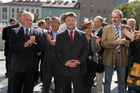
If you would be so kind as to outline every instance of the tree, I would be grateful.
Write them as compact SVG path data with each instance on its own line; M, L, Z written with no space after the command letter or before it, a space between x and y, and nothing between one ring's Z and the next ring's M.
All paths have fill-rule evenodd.
M39 19L40 21L39 17L39 14L34 14L34 21L32 22L36 23Z
M134 2L129 3L125 3L115 8L116 9L118 9L122 11L123 13L124 18L130 19L128 18L134 18L136 20L137 24L137 30L140 24L140 16L139 18L140 14L140 1L139 0L135 0Z

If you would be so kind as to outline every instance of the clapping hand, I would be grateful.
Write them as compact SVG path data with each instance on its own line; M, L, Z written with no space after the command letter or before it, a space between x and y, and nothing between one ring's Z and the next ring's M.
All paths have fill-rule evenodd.
M28 41L24 43L24 47L28 47L28 46L33 44L35 41L35 36L30 36L30 40L28 40Z
M130 30L129 32L126 28L124 29L123 30L124 35L125 35L130 39L131 39L132 42L134 39L134 33L131 29L131 33Z

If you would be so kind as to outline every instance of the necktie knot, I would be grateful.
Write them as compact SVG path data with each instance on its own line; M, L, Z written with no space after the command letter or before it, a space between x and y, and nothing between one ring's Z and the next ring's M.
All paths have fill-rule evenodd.
M26 29L26 33L28 33L28 29Z
M73 34L73 31L71 31L70 34Z

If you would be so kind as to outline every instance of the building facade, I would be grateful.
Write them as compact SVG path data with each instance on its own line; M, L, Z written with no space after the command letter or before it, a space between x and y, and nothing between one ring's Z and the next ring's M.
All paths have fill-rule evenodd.
M54 16L58 17L62 16L60 15L67 12L72 12L76 13L77 17L77 25L79 28L80 23L79 19L80 21L80 3L74 1L72 2L65 1L67 2L60 1L56 1L54 2L47 2L42 5L42 14L41 14L43 19L45 19L47 17L54 17Z
M43 3L44 2L36 1L29 1L31 0L27 1L25 1L19 0L21 1L16 1L12 0L14 1L6 3L1 3L0 6L0 23L4 23L9 24L9 22L10 18L14 18L17 19L17 15L20 10L25 10L31 12L35 14L38 14L40 19L42 15L41 14L41 7Z
M115 0L115 7L119 6L121 4L126 3L130 0Z
M110 19L110 15L115 5L115 0L80 0L80 6L81 4L80 11L80 22L82 23L84 19L91 20L89 19L93 20L95 16L101 16L105 19L104 20L108 22Z

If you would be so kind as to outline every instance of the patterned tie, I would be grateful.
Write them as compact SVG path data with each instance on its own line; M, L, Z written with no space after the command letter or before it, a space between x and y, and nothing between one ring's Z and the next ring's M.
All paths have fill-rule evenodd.
M117 40L119 37L119 32L118 27L115 27L115 34ZM120 45L117 45L116 50L118 53L120 50Z
M25 37L25 41L28 41L28 29L26 29Z
M71 31L70 34L70 38L72 45L73 43L73 31Z

